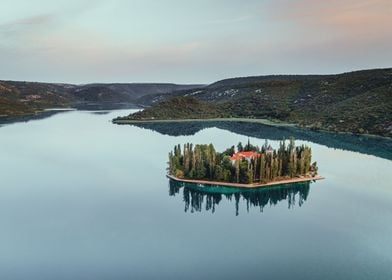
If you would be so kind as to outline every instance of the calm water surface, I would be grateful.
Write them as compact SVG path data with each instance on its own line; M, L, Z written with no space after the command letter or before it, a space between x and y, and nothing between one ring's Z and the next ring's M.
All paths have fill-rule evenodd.
M316 138L304 135L297 144L305 143L313 148L313 156L326 180L283 188L256 191L240 192L234 189L203 189L171 183L165 178L167 154L177 143L213 143L219 151L239 141L246 142L248 134L252 143L262 145L267 138L275 148L282 135L282 129L254 125L232 124L219 128L212 126L192 132L174 133L174 135L188 134L188 136L169 136L158 129L114 125L109 121L115 116L128 114L129 110L96 113L78 111L62 113L44 119L0 126L0 279L259 279L392 279L392 164L388 140L346 138L335 143L328 135L318 134Z

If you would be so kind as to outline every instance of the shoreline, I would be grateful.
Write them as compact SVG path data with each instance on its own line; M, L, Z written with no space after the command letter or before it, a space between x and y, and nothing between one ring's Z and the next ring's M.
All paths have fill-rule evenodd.
M269 119L262 119L240 118L209 118L207 119L168 119L160 120L156 119L150 120L124 120L118 119L120 120L113 119L112 123L119 124L128 124L149 123L168 123L191 122L240 122L257 123L271 126L286 127L299 127L295 124L268 120Z
M392 137L385 136L381 135L364 133L357 133L342 131L333 131L321 128L315 129L311 127L304 126L294 123L290 123L278 121L274 121L267 119L238 118L210 118L208 119L156 119L142 120L120 119L113 119L112 123L119 125L123 125L130 124L128 125L136 124L163 123L175 123L198 122L241 122L261 124L269 126L295 128L300 129L317 132L321 132L333 134L338 134L356 136L363 136L372 138L381 139L392 140Z
M29 113L18 114L6 115L0 115L0 124L14 123L17 122L27 122L27 121L39 119L43 117L52 115L57 113L64 112L72 111L76 111L76 109L75 108L67 107L63 108L60 107L56 108L50 108L38 109L33 112Z
M325 179L325 178L319 175L312 177L294 178L275 181L270 182L266 183L256 183L250 184L236 183L232 183L215 181L201 180L183 179L167 174L166 177L175 181L187 183L200 184L204 185L221 186L227 187L244 188L250 189L253 188L260 188L279 185L291 184L295 183L312 181L321 180Z
M108 104L102 103L71 103L73 104L68 104L61 107L61 105L51 107L43 108L36 108L32 111L26 112L20 112L12 114L0 114L0 124L29 121L34 120L41 117L46 115L46 114L67 112L74 111L86 111L95 110L99 111L104 110L138 109L140 107L134 108L129 107L129 105L135 105L132 103L112 103Z

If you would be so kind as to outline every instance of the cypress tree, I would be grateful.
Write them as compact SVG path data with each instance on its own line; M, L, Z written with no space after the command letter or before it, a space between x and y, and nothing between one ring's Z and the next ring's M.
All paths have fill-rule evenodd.
M237 146L237 151L239 152L243 152L244 150L243 146L241 142L239 142Z
M238 158L235 162L235 170L236 182L239 183L240 179L240 161Z

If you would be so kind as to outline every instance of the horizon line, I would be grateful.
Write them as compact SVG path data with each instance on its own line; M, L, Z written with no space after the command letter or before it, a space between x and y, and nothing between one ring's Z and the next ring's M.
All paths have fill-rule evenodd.
M180 83L164 81L130 82L89 82L83 83L61 82L37 81L28 80L24 80L0 79L0 82L16 82L27 83L48 84L63 85L82 86L98 84L106 84L104 85L113 84L135 84L133 85L141 84L145 85L160 84L164 84L168 85L170 84L174 85L205 86L213 84L218 82L232 79L251 78L263 77L284 76L333 76L357 72L377 70L385 70L392 69L392 66L388 67L366 68L362 68L340 72L332 73L303 73L299 74L289 73L282 73L266 74L258 75L240 76L236 76L225 78L220 79L209 83Z

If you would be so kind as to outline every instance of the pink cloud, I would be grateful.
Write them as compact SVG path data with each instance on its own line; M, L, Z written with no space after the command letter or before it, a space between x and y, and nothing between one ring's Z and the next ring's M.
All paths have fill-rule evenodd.
M283 1L278 0L272 5L273 19L281 21L287 21L299 25L306 30L314 32L332 32L338 35L342 35L352 37L361 37L365 39L381 38L390 41L392 36L392 1L388 0L331 0L327 1L315 0Z

